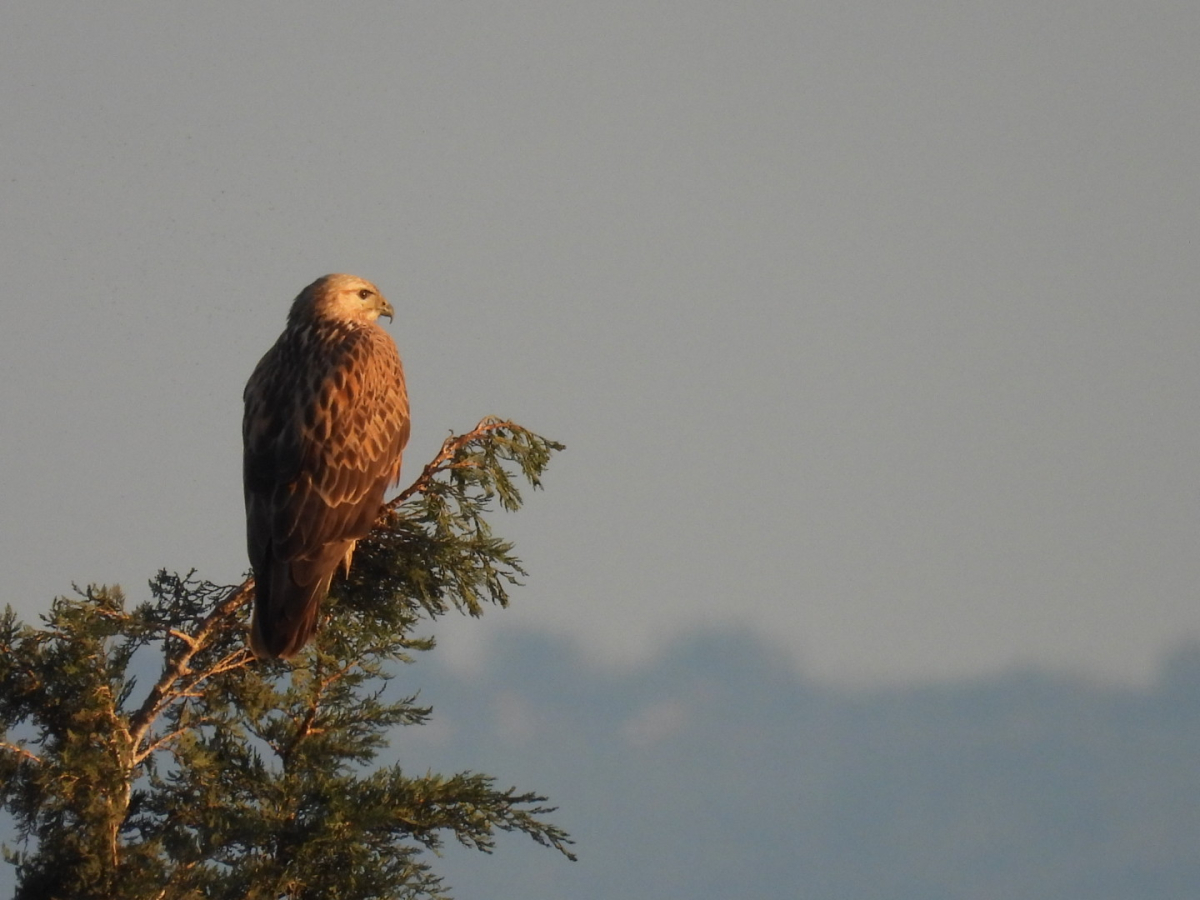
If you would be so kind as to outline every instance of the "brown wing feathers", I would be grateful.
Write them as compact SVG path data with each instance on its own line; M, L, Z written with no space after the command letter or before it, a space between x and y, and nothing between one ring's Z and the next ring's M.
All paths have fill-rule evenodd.
M244 457L248 548L256 580L255 616L250 645L259 656L288 657L298 652L316 631L320 604L339 564L348 564L355 542L367 534L380 509L386 488L397 480L410 424L401 360L389 335L374 322L380 312L391 315L391 308L371 283L349 276L326 276L308 287L295 301L287 328L255 370L245 390Z

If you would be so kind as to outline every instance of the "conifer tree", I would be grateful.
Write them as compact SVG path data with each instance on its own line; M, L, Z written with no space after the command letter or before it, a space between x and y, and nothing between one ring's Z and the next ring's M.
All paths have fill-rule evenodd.
M524 573L511 545L493 534L483 516L496 505L511 512L521 505L517 476L536 488L557 445L510 422L487 418L469 433L449 438L415 483L384 508L372 534L358 545L351 574L335 581L316 640L292 662L255 660L246 648L246 624L252 582L227 587L162 570L150 583L150 599L130 608L119 588L94 586L54 601L40 628L19 623L9 607L0 622L0 800L16 822L17 840L4 854L16 870L20 900L115 898L119 900L434 898L450 896L428 859L448 839L490 853L497 831L519 832L572 858L569 836L544 818L553 810L539 794L501 787L487 774L411 774L401 764L375 765L392 729L426 722L431 709L393 691L397 666L434 643L413 635L416 624L456 609L478 617L488 604L508 605L508 590ZM134 670L157 672L151 685L140 685Z

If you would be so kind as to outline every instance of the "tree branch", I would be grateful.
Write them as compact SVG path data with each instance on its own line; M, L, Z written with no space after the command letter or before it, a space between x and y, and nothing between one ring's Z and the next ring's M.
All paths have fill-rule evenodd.
M171 700L170 694L176 683L189 672L189 664L194 656L210 641L218 626L249 598L254 579L248 579L238 586L203 619L184 649L168 664L140 708L130 719L129 729L132 751L136 754L152 723Z
M139 709L129 720L130 745L133 756L139 763L147 754L146 748L140 748L156 718L182 692L175 690L176 683L190 673L189 665L194 656L209 644L219 625L253 596L254 578L249 578L239 585L204 618L191 635L172 628L170 634L186 645L176 657L166 665L162 674ZM518 428L513 422L488 416L484 418L469 432L448 437L443 443L437 455L425 466L417 479L382 507L380 519L391 513L412 496L427 491L435 478L441 473L454 468L452 461L462 449L496 431ZM243 660L236 654L227 657L213 668L186 684L185 692L210 675L248 664L252 658L247 651L240 651L247 654Z

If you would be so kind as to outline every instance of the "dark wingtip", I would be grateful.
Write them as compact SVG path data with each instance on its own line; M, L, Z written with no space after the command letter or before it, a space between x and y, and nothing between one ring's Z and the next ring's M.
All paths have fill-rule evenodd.
M256 658L264 660L279 658L279 654L274 649L262 631L260 617L256 608L250 625L249 640L249 648Z
M250 628L249 645L252 652L260 659L289 659L299 653L312 638L318 627L321 602L328 590L329 578L320 579L312 585L298 585L291 581L290 575L285 571L277 574L284 590L290 586L289 596L270 598L275 591L270 578L256 579L255 607Z

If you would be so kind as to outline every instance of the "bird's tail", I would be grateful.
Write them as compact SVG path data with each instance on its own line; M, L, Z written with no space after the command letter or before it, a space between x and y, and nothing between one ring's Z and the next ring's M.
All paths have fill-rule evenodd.
M308 583L296 583L292 566L285 562L276 562L260 575L256 575L255 606L250 631L250 648L258 658L292 658L306 645L315 633L319 623L321 602L327 594L335 566L325 574Z

